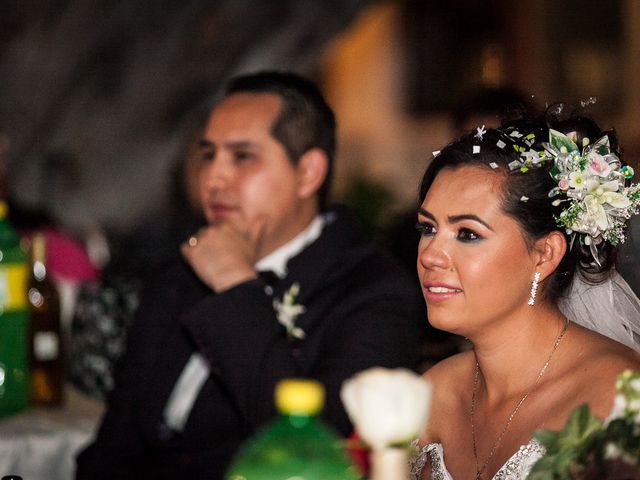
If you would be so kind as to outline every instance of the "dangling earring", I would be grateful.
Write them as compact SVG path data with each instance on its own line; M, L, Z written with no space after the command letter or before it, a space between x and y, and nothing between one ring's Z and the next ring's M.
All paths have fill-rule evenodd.
M528 306L533 306L535 303L535 299L540 278L540 273L536 271L534 275L534 279L533 279L530 292L530 296L528 302Z

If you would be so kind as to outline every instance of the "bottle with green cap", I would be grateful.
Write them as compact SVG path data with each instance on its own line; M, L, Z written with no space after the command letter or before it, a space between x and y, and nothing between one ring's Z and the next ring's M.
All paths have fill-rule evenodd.
M27 407L29 398L27 341L28 323L27 295L26 291L28 262L26 253L21 244L19 235L6 219L8 211L5 201L0 201L0 418L15 413Z
M317 417L324 405L324 388L319 382L303 379L287 379L277 383L275 395L276 407L280 413L279 417L252 438L241 448L226 475L226 480L282 480L295 478L297 480L354 480L360 478L357 469L348 458L344 450L344 441Z

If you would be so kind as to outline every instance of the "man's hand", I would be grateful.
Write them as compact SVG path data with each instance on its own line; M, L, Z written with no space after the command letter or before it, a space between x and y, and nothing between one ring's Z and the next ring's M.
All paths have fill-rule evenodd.
M243 218L235 219L228 218L216 225L211 225L203 228L186 242L181 245L181 253L201 280L216 292L221 292L241 283L258 277L253 267L257 260L257 253L264 231L265 223L264 219L250 222Z

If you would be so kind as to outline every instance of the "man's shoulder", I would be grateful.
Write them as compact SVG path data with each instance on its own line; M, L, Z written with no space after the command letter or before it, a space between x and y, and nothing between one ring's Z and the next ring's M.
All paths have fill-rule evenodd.
M334 281L336 277L345 278L356 278L361 277L373 283L398 283L405 286L412 282L410 277L388 252L374 243L361 227L355 215L347 207L339 205L334 207L325 214L326 224L321 236L308 250L301 255L298 264L318 264L318 267L326 271L325 280Z

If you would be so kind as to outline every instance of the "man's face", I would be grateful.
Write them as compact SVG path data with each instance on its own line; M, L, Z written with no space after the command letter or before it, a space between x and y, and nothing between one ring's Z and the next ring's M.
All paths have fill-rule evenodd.
M213 110L203 133L202 150L202 161L199 174L199 193L205 217L210 225L215 226L230 221L241 229L250 229L259 222L264 222L262 241L259 246L259 256L264 256L288 241L304 229L310 220L308 216L307 199L301 198L298 187L300 175L299 168L292 164L282 144L272 137L270 130L281 109L282 103L279 96L271 94L236 93L227 97Z

